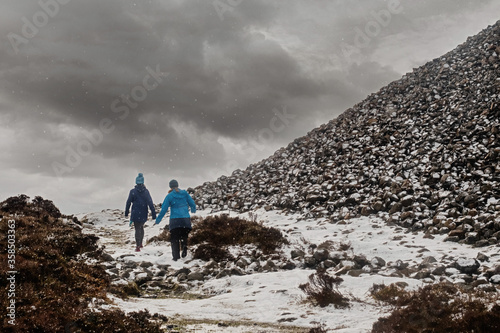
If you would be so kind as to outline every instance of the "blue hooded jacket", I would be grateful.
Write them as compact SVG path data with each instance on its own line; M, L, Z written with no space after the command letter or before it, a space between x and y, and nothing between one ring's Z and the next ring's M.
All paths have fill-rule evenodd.
M172 190L165 198L163 203L162 208L156 220L157 225L161 221L168 210L171 206L170 221L170 230L179 227L184 227L191 228L190 222L188 223L190 216L189 212L189 208L191 209L191 213L196 213L196 205L194 201L187 191L183 190L175 191L177 190ZM175 225L176 221L180 222L179 226Z
M126 205L125 214L126 218L129 214L129 210L132 203L132 210L130 220L134 222L142 223L147 221L148 217L148 207L150 208L153 220L156 218L156 213L152 199L149 192L143 184L137 184L135 188L130 191L128 199Z

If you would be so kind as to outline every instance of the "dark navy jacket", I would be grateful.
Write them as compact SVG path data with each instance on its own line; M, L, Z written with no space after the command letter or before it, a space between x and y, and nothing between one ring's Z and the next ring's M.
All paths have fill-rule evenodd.
M156 213L152 199L149 192L143 184L137 184L135 188L130 191L128 199L126 205L125 214L126 218L129 214L129 210L132 203L132 208L130 220L134 222L146 222L148 218L148 206L150 209L152 214L152 218L156 220Z

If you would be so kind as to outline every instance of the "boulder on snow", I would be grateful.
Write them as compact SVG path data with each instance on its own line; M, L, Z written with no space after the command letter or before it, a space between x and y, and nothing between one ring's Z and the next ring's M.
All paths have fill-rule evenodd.
M466 258L459 258L459 259L455 261L455 263L454 267L464 274L475 274L480 266L480 264L476 259Z

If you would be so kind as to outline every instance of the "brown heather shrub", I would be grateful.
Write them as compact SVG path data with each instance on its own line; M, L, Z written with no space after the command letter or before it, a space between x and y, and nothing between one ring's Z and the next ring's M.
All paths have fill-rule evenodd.
M316 273L309 276L309 282L299 285L299 288L307 295L307 299L311 301L315 305L322 307L325 307L332 304L337 308L348 308L350 307L348 298L344 296L338 291L338 286L344 281L340 277L328 275L325 270L318 269Z
M170 242L170 234L168 229L169 228L165 229L159 234L155 236L154 236L147 240L147 244L154 243Z
M62 216L58 208L54 205L52 201L46 200L39 196L36 196L30 203L29 201L30 197L26 195L22 194L17 196L8 198L0 204L0 211L11 215L15 214L27 216L31 216L40 218L46 216L57 218Z
M58 208L52 209L47 200L39 199L37 206L29 203L26 196L17 196L0 203L0 212L3 218L0 222L0 234L6 235L9 229L8 220L15 219L15 244L16 250L15 259L16 281L15 286L16 326L8 324L9 317L3 316L0 326L0 332L102 332L106 331L121 332L160 332L148 321L135 325L136 319L118 310L93 313L88 308L89 301L95 298L106 300L106 294L110 289L109 277L101 266L87 264L80 255L84 254L88 257L97 257L100 253L96 242L98 238L92 235L86 235L70 224L65 224L58 216ZM0 271L5 272L13 270L8 266L8 252L3 250L0 254ZM7 291L8 283L4 273L0 281L0 290ZM0 297L0 308L6 309L9 301L8 297ZM0 237L0 248L7 249L8 237ZM122 322L131 329L115 330ZM49 207L49 212L39 209L35 211L32 207ZM105 323L112 323L116 326L109 326L103 330ZM21 215L10 215L16 213L13 209L19 209ZM152 328L140 330L141 325ZM137 315L139 319L147 316Z
M372 333L426 332L483 333L500 332L500 306L494 302L498 302L498 294L492 295L477 291L466 291L457 286L448 284L436 284L423 287L411 293L402 302L398 302L396 309L386 318L380 318L372 327Z
M161 233L156 236L154 236L147 240L147 244L154 243L170 242L170 233L167 224L162 231ZM194 227L201 218L198 216L192 216L191 219L192 224Z
M265 254L273 254L277 248L284 244L289 244L278 229L264 226L260 223L226 215L219 216L210 216L205 218L193 217L192 220L193 229L188 240L188 245L199 245L192 256L196 259L199 259L207 261L211 259L218 261L234 259L226 248L229 246L253 244ZM167 228L158 235L148 240L148 243L155 242L170 242L170 234Z
M216 247L223 247L227 246L253 244L265 254L271 254L280 246L288 243L279 230L271 227L266 227L257 222L247 220L236 217L229 217L226 215L210 216L193 223L193 230L190 237L190 244L200 244L205 243L210 244Z

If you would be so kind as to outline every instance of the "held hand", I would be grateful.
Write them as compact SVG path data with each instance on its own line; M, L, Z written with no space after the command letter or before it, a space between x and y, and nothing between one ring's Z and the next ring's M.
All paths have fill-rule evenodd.
M130 228L133 224L133 221L130 221L129 226Z

